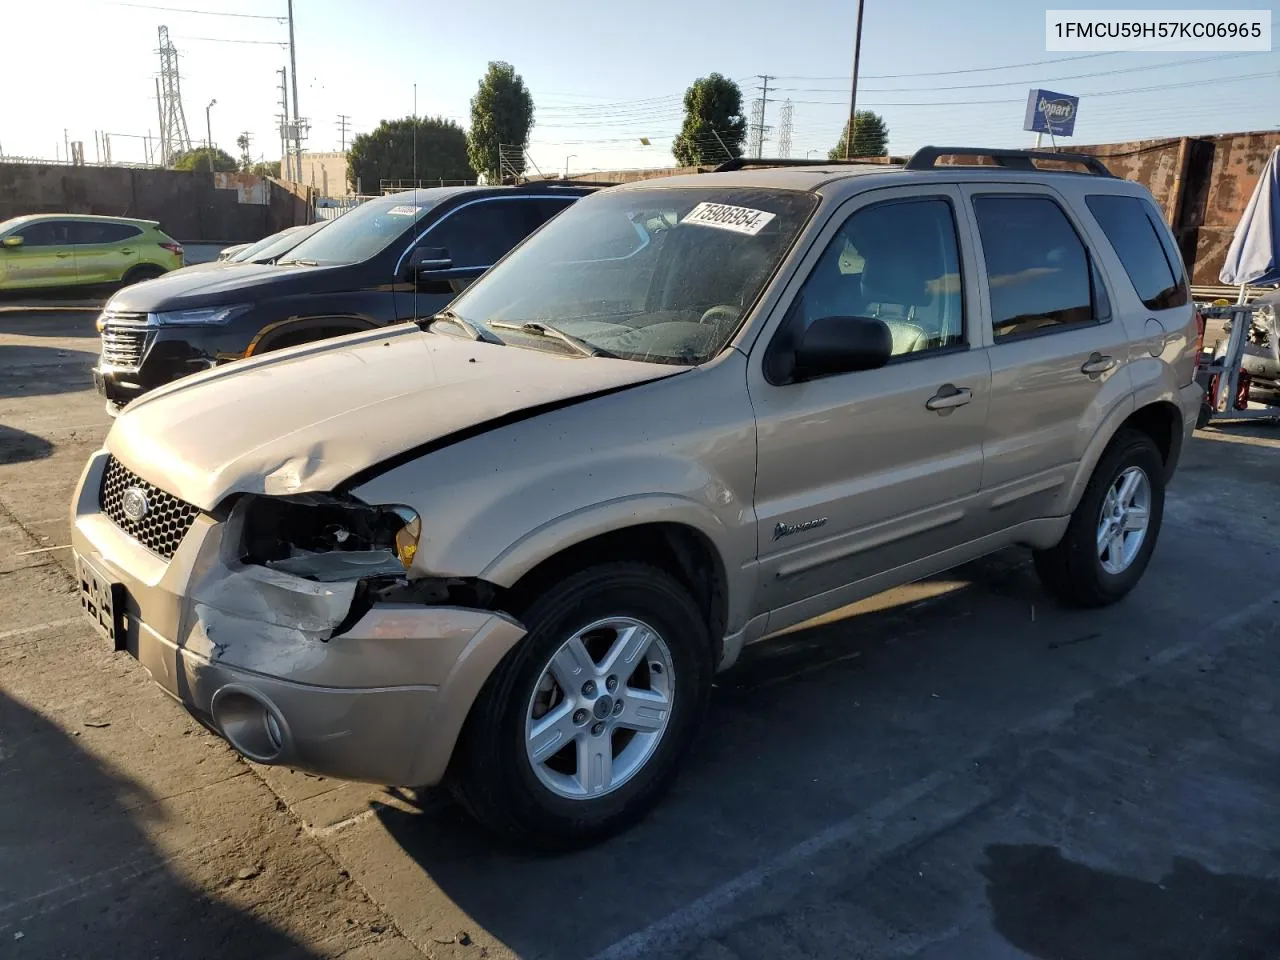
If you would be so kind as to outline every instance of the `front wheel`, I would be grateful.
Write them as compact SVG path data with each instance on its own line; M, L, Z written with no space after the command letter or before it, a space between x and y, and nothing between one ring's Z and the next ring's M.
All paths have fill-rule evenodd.
M126 273L121 282L123 286L127 286L162 276L167 272L164 268L153 264L141 264L132 268Z
M449 783L455 796L483 825L521 844L565 850L597 842L641 819L669 787L705 713L712 676L711 644L701 611L682 585L663 571L645 564L617 561L584 570L552 588L524 614L528 634L497 668L478 697L456 752Z
M1146 434L1125 428L1116 435L1099 462L1072 517L1062 541L1053 548L1034 553L1035 568L1044 586L1063 602L1071 606L1096 607L1111 604L1123 598L1141 579L1154 549L1162 521L1165 492L1163 460L1153 440Z

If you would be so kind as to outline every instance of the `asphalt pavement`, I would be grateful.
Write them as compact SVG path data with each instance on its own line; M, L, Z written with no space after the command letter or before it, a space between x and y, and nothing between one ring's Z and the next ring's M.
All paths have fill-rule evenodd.
M68 499L84 462L110 425L87 376L96 348L92 311L0 309L0 957L148 957L553 958L557 960L862 958L1103 960L1280 958L1280 569L1275 531L1280 512L1280 421L1218 426L1198 433L1169 492L1164 528L1147 577L1126 602L1102 612L1061 611L1038 587L1025 551L1014 550L868 601L747 651L740 666L719 678L707 729L675 791L645 823L603 846L566 857L534 857L497 846L436 791L393 791L249 765L188 717L126 655L107 652L81 618L66 551Z

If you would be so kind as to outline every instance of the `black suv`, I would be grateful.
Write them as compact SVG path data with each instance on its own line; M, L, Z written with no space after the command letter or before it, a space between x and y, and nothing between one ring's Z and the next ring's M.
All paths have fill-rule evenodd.
M587 186L539 183L510 187L433 188L407 191L369 200L302 241L275 264L242 264L236 269L182 271L120 290L108 301L98 322L102 353L92 375L113 414L133 398L173 380L219 364L276 349L436 313L520 241L592 188Z

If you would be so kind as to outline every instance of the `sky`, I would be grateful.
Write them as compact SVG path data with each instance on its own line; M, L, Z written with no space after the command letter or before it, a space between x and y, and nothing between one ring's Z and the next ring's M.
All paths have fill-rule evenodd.
M310 151L340 148L340 114L350 117L347 137L372 130L381 119L412 115L417 84L417 113L469 122L469 101L490 60L512 62L533 95L536 121L528 151L538 170L568 172L669 166L671 141L680 129L683 91L698 77L717 72L741 83L745 105L760 94L761 74L770 78L764 156L777 156L781 111L789 98L793 114L791 157L819 156L835 145L848 112L855 15L854 0L813 0L794 6L774 0L739 0L732 4L670 0L566 6L499 0L432 4L402 0L294 0L299 113L311 121ZM1035 136L1021 130L1027 92L1033 86L1081 96L1075 136L1059 145L1280 128L1280 52L1249 54L1142 52L1086 55L1045 51L1045 5L1011 0L865 0L858 105L882 114L889 127L891 153L908 153L922 144L1028 146ZM289 61L286 0L0 0L4 8L6 93L0 97L0 154L53 159L63 154L65 140L80 140L91 163L101 155L96 134L109 133L113 161L143 162L147 136L159 129L155 91L158 27L165 24L179 53L185 116L192 141L204 143L207 119L214 144L236 155L236 136L250 131L253 159L278 160L279 73ZM1275 12L1277 1L1165 2L1159 8L1253 8ZM1126 9L1139 3L1090 0L1089 9Z

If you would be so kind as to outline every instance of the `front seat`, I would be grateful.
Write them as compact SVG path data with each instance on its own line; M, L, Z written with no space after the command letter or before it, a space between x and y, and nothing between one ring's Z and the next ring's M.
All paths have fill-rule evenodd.
M896 356L928 349L929 337L924 329L911 321L916 310L929 304L932 299L927 283L911 253L878 244L868 250L861 279L861 290L864 306L863 315L876 316L882 312L885 305L900 306L906 319L892 319L880 318L890 329L893 342L892 354Z

